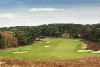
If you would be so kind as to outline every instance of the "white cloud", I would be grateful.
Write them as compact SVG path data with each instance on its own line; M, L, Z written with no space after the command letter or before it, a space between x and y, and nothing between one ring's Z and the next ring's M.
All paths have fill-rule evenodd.
M87 24L91 24L100 23L100 7L73 7L69 8L31 8L31 9L29 8L25 9L21 9L21 10L16 9L15 12L11 13L7 12L9 13L0 13L0 27L7 26L22 26L20 25L25 26L31 26L43 24L54 23L72 23ZM33 12L30 12L31 10ZM28 10L30 9L30 11Z
M17 17L12 13L0 13L0 19L15 19Z
M63 9L51 8L31 8L30 11L35 12L51 12L58 11L62 11Z

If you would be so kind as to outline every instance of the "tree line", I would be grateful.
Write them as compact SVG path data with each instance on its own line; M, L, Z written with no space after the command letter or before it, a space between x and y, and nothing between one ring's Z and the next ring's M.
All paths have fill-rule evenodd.
M26 45L33 43L36 39L36 38L45 37L56 37L71 38L79 38L89 40L95 41L99 41L100 43L100 24L96 24L88 25L90 24L85 25L77 24L50 24L46 25L32 26L20 26L10 27L6 27L0 28L0 45L1 49L3 47L7 48L10 47L14 47Z

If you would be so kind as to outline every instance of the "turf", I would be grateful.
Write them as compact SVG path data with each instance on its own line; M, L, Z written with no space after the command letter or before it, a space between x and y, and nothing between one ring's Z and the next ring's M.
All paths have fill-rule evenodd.
M0 51L0 56L3 57L18 58L28 58L36 60L50 60L55 59L59 60L64 59L72 59L76 58L89 57L100 56L100 54L85 53L78 53L77 50L82 49L84 48L83 44L85 44L80 41L81 40L75 39L70 39L56 38L46 38L41 41L31 44L27 46L24 46L16 48L8 48L10 49ZM18 52L16 51L28 51L28 52L20 54L16 53L12 53L14 52ZM50 46L48 47L43 47L45 46Z

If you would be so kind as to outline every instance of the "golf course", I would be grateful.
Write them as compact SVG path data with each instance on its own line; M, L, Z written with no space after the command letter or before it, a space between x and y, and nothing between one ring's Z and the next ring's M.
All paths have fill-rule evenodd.
M35 43L25 46L23 46L15 48L9 48L4 50L0 50L0 57L15 58L27 58L35 60L61 60L65 59L63 60L70 59L80 58L87 57L95 57L100 56L100 54L87 52L76 52L81 49L85 49L87 47L85 46L86 44L81 41L79 40L81 39L72 39L56 38L44 38L46 39L42 39L41 41L36 41Z
M31 26L24 26L6 27L0 28L0 67L100 67L100 30L100 24L87 25L75 24L47 24L49 25Z

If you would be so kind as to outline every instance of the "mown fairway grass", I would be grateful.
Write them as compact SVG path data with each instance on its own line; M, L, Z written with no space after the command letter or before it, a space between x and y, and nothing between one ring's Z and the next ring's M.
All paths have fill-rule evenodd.
M6 50L1 50L0 52L0 56L3 57L18 58L29 58L35 60L47 60L58 59L56 60L65 59L71 59L85 57L89 57L93 56L91 57L96 56L100 56L100 54L85 53L79 53L76 51L83 48L82 44L84 43L80 42L80 40L76 39L69 39L55 38L45 38L47 39L43 39L42 41L31 44L31 45L19 47L17 48L10 48ZM24 50L29 52L26 53L18 54L17 53L15 54L11 52L21 51L24 51ZM49 47L43 47L45 46L51 46ZM46 43L49 42L51 43Z

